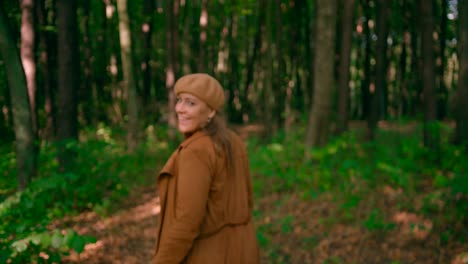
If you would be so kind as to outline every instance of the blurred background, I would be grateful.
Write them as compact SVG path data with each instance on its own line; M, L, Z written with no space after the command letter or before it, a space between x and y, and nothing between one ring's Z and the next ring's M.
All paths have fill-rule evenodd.
M217 78L224 87L227 97L224 116L229 126L243 136L248 147L256 200L254 215L263 263L437 263L468 264L468 146L468 2L453 0L191 0L21 0L0 2L0 231L0 263L148 263L152 253L159 207L156 186L156 174L182 138L176 131L173 85L178 78L188 73L205 72Z

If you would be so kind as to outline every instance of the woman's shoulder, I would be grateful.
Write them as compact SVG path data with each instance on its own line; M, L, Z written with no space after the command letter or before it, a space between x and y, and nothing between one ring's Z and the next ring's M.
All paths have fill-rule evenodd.
M212 140L206 133L202 132L197 132L197 133L193 135L189 138L182 142L180 146L180 150L184 149L185 150L193 151L198 152L205 152L210 151L214 148L213 147L214 144Z

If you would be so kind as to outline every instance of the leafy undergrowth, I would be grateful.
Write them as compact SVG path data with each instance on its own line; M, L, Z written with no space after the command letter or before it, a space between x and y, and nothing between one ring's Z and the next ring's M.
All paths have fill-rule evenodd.
M92 234L88 235L80 233L74 228L56 224L58 220L65 219L83 212L93 212L102 217L117 209L120 203L135 187L148 185L148 172L153 171L157 162L167 155L168 146L163 144L152 144L150 140L133 154L127 154L124 144L119 144L111 135L111 130L102 127L93 134L89 133L79 142L69 142L65 147L75 156L75 161L68 173L60 173L56 158L57 148L53 146L43 146L40 151L38 175L23 192L14 193L16 186L15 162L14 155L5 150L0 163L1 169L5 174L0 183L1 190L0 197L0 263L59 263L64 255L68 255L71 251L79 253L84 251L86 244L95 243L97 238Z
M303 132L300 128L292 135L277 137L267 143L251 138L248 145L256 200L254 215L263 263L389 263L443 263L460 264L468 262L467 232L467 156L458 148L444 141L438 153L431 153L421 146L420 132L417 126L415 131L397 131L393 129L382 129L375 143L366 143L360 137L361 133L351 133L334 139L325 147L311 150L309 160L304 160ZM0 263L8 257L11 263L52 263L60 258L63 263L148 263L153 251L156 220L159 208L153 174L167 158L172 148L158 138L149 137L147 144L132 155L126 154L121 144L116 143L109 130L101 129L96 132L98 138L89 138L74 146L79 162L72 175L54 174L57 168L53 147L42 150L40 175L24 193L12 195L12 174L5 174L11 182L0 182L2 191L0 197L9 197L0 204ZM13 169L13 155L5 155L1 167Z
M468 263L468 225L467 221L468 203L467 155L447 142L443 142L439 153L431 153L422 146L418 131L402 134L400 130L382 129L376 142L366 143L355 133L350 133L334 140L325 147L310 151L311 160L305 160L301 131L286 138L279 137L267 145L253 142L249 145L255 190L258 202L255 212L259 241L262 248L262 259L264 263L450 263Z

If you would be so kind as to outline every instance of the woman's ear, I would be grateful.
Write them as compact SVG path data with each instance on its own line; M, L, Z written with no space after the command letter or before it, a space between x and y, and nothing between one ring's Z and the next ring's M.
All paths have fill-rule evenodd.
M216 110L212 109L211 108L209 115L208 114L209 119L212 119L215 115L216 114Z

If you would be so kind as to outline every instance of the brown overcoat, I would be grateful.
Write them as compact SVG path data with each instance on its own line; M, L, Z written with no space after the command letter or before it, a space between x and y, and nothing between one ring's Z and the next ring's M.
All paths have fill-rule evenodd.
M233 164L233 173L228 173L224 156L215 151L214 142L203 132L199 131L183 141L167 162L158 176L158 188L161 205L161 212L158 218L156 246L153 264L187 263L214 264L259 264L259 255L257 241L252 219L252 211L253 205L251 181L247 155L244 145L239 137L232 132Z

